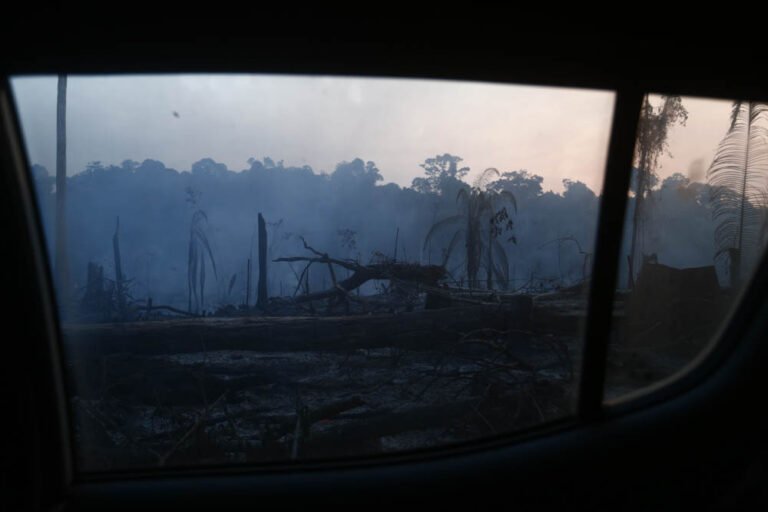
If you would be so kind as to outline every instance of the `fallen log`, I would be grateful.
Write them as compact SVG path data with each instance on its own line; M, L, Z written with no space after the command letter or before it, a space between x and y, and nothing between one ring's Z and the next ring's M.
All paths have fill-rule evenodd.
M326 299L339 296L352 291L371 280L397 280L434 286L445 274L445 268L435 265L428 265L424 266L410 263L398 263L392 262L364 266L342 260L338 260L324 256L315 258L305 257L290 257L274 259L275 262L295 262L302 261L313 263L335 264L353 271L352 275L348 278L337 282L335 286L326 290L307 294L296 297L292 300L298 303Z
M132 306L131 308L132 312L137 313L143 312L147 314L157 311L167 311L181 316L194 318L196 317L200 317L200 315L186 311L175 308L171 306L163 305L153 305L150 299L145 306Z
M484 327L502 330L526 328L531 316L531 298L520 295L516 301L490 305L475 305L393 314L320 317L244 317L222 318L210 317L145 321L115 324L64 325L62 329L65 342L64 346L70 357L97 357L117 353L154 355L198 352L218 350L294 351L352 350L360 348L396 347L415 350L438 348L448 343L460 341L463 334Z
M415 263L399 263L394 260L388 260L377 264L364 265L352 260L344 260L330 257L327 253L320 252L307 244L306 240L301 237L304 247L315 256L295 256L278 258L272 261L286 263L303 262L307 264L302 273L302 277L314 263L327 265L332 278L332 287L326 290L294 297L292 301L299 303L336 298L345 299L349 293L371 280L395 280L434 286L447 275L444 267L436 265L422 265ZM353 272L352 276L337 282L333 268L334 264Z

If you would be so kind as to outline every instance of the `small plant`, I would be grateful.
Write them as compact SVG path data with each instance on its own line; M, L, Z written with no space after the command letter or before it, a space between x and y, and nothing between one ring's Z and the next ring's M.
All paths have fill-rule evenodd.
M202 210L198 210L193 213L191 224L188 257L188 311L191 313L199 313L203 306L206 276L205 263L205 255L208 255L215 277L217 277L215 260L204 228L207 221L207 215Z

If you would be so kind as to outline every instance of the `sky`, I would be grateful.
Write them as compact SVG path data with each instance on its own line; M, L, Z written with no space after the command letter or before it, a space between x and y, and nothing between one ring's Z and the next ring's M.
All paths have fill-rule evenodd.
M375 162L386 182L409 186L414 177L424 175L419 163L444 152L460 156L471 170L468 180L490 166L503 171L524 169L544 177L544 190L562 191L562 179L581 180L597 192L602 183L614 98L610 91L508 85L456 81L257 75L126 75L118 76L69 76L67 96L67 174L81 172L90 161L118 165L124 160L154 159L180 171L190 169L192 163L208 156L234 170L248 169L247 159L269 157L288 166L310 165L316 172L332 172L337 163L358 158ZM679 171L701 181L728 124L730 102L687 98L682 102L689 112L688 126L673 128L669 139L672 156L661 157L659 173L662 178ZM11 80L30 161L55 172L57 77L21 77Z

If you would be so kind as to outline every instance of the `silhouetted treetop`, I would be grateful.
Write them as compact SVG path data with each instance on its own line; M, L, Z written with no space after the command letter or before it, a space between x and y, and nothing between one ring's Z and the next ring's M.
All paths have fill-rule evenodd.
M526 170L519 170L517 171L511 171L503 172L497 180L490 184L491 189L498 192L503 191L507 191L513 193L518 200L523 202L541 196L543 192L542 185L544 177L530 173Z
M352 162L342 162L337 165L335 170L331 176L332 181L344 183L356 183L372 185L384 179L373 161L365 162L359 158L355 158Z
M426 178L415 178L412 182L412 188L423 193L443 193L455 189L456 182L460 181L470 170L469 166L459 168L458 165L464 159L446 153L445 154L426 159L424 163L420 164L426 174Z
M226 164L216 162L211 158L204 158L192 164L191 171L193 175L197 175L208 174L206 175L226 174L228 171Z

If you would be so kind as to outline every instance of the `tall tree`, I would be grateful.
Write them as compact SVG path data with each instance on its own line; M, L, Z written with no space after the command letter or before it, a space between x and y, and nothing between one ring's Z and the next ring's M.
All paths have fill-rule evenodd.
M458 165L463 159L459 157L446 153L432 158L428 158L420 165L424 170L427 177L419 177L414 179L412 183L412 188L423 193L441 193L449 189L451 184L456 184L470 171L469 167L463 167L459 168Z
M117 307L119 318L122 321L126 319L126 290L124 284L124 276L122 270L122 261L119 240L119 218L118 216L116 224L115 232L113 236L113 252L115 271L115 288Z
M644 207L645 199L650 195L653 184L657 179L656 170L659 156L664 153L668 153L668 134L671 127L678 123L684 126L689 114L682 104L680 96L661 96L661 106L652 106L648 94L644 99L638 125L634 159L635 185L634 189L635 195L631 242L628 258L629 268L628 279L629 288L634 288L634 273L640 270L635 266L638 236L645 212Z
M266 307L268 302L267 281L267 237L266 224L264 218L261 213L258 213L258 245L259 267L257 305L262 308Z
M746 250L759 247L761 236L765 220L766 198L768 194L768 128L765 124L768 120L768 103L736 101L733 106L730 127L720 144L707 174L708 182L713 188L710 198L713 206L713 218L718 221L715 231L716 258L728 257L731 286L738 286L741 282Z
M66 303L69 298L69 273L67 253L66 190L66 109L67 75L58 75L57 111L57 145L56 178L56 249L55 261L57 281L61 299Z

